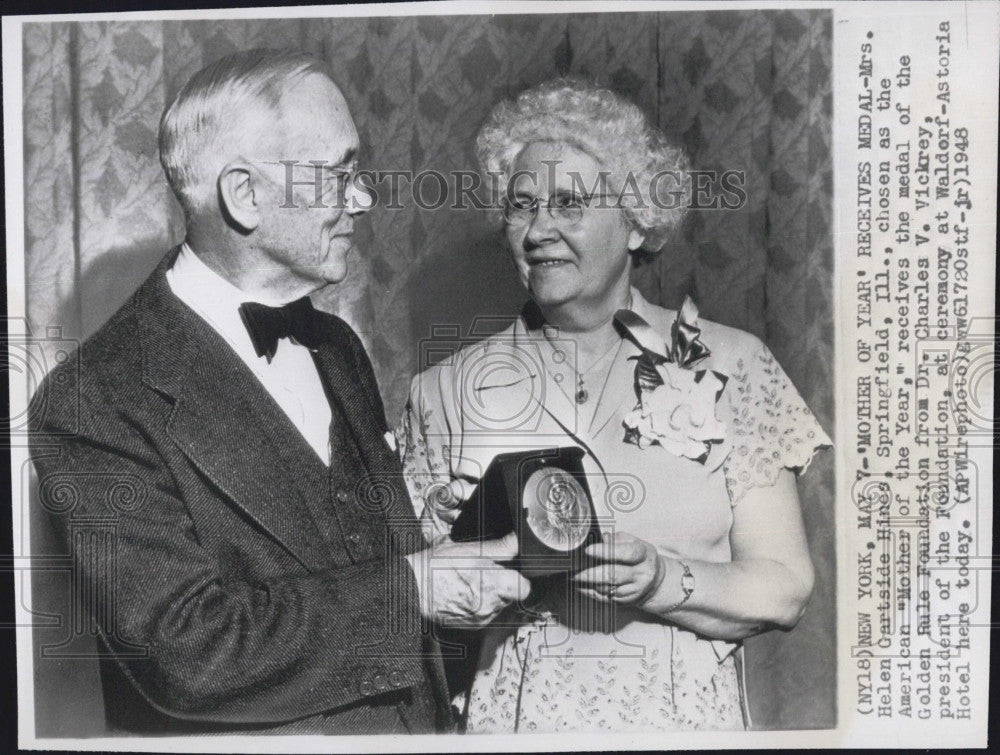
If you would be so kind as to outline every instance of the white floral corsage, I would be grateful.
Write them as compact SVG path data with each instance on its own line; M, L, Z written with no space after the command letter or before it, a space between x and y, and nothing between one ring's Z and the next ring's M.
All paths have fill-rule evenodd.
M676 455L705 463L712 445L725 442L726 426L716 418L715 407L728 379L725 375L709 370L694 370L690 366L710 355L710 350L700 339L700 329L697 324L697 307L687 297L671 329L671 343L669 347L661 343L650 326L632 313L618 313L619 320L627 328L642 350L636 365L635 389L638 400L636 407L624 417L625 442L634 443L643 449L653 445L659 445Z
M725 440L726 426L715 417L715 405L726 383L719 374L711 371L692 371L673 363L663 363L655 367L664 382L652 390L643 392L639 405L625 416L626 441L635 443L644 449L656 443L676 455L704 462L712 443L721 443Z

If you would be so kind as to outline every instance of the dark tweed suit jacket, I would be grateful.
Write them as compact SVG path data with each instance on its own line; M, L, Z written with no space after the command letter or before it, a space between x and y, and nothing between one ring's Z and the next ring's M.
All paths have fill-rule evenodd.
M452 724L438 650L422 630L413 573L400 555L423 546L396 457L384 439L387 426L371 365L356 334L340 319L325 314L332 339L318 353L319 369L333 409L331 468L324 465L243 362L210 326L172 294L164 275L178 252L173 250L130 300L67 362L54 370L32 400L32 454L39 476L39 492L73 554L78 576L94 595L101 645L110 652L100 668L110 726L138 732L256 731L310 733L367 733L448 730Z

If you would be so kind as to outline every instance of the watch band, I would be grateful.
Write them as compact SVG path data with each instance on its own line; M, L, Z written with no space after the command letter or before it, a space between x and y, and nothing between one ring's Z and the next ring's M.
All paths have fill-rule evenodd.
M684 571L681 577L681 588L683 592L683 597L678 601L664 610L662 614L668 614L680 608L690 597L693 593L695 588L695 582L694 577L688 565L682 561L678 561Z

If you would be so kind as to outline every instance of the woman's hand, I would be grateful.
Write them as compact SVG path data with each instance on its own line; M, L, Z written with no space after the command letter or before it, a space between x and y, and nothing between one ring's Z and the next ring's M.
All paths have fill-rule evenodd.
M599 563L576 574L572 578L582 593L596 600L640 607L656 593L663 581L667 570L665 559L654 546L643 540L623 532L617 532L610 541L589 545L585 552L590 558Z
M598 563L575 577L594 599L635 605L644 611L709 638L736 641L775 627L792 628L801 616L813 587L813 571L799 505L794 476L790 470L782 470L773 487L752 488L733 510L733 523L730 535L732 561L722 562L694 560L665 547L658 550L648 543L626 535L617 536L609 543L590 547L588 552ZM684 587L685 564L695 580L692 592ZM661 570L657 576L655 562L659 562ZM614 597L607 594L614 585Z

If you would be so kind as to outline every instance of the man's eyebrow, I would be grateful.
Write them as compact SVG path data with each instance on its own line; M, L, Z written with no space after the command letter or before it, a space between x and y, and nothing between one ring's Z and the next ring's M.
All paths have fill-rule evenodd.
M317 167L328 176L338 177L353 171L351 171L349 162L345 162L341 163L326 163Z
M345 152L341 158L333 163L330 167L342 166L351 161L356 157L358 151L357 148L349 147Z

